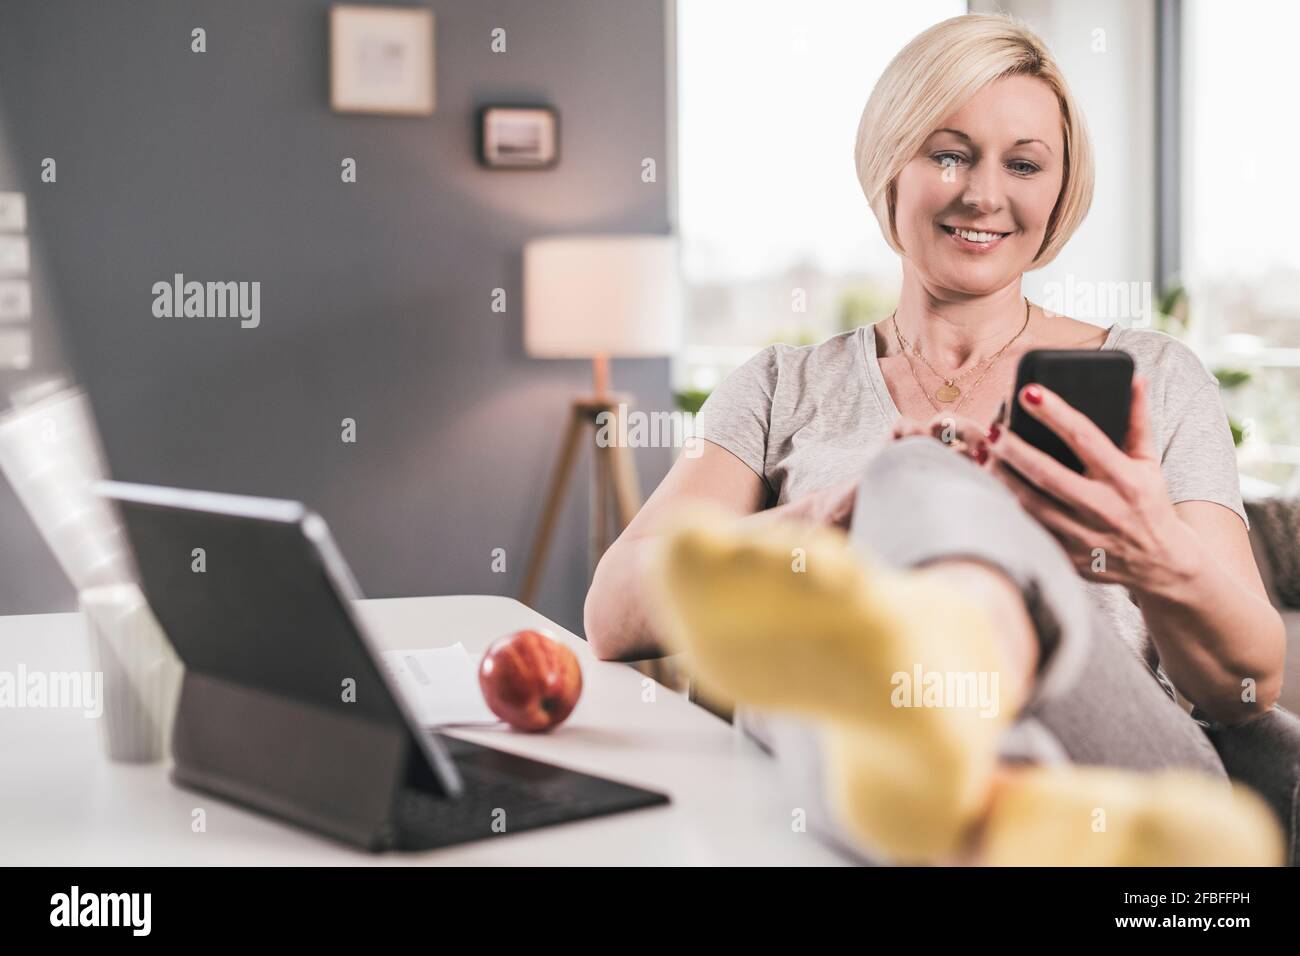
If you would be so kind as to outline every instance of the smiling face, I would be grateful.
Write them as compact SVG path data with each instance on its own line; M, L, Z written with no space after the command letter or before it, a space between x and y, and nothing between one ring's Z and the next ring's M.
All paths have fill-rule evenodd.
M928 287L964 296L985 295L1005 287L1027 269L1042 246L1048 223L1061 191L1064 169L1064 147L1061 106L1049 84L1030 76L1010 76L991 82L940 124L898 176L894 223L906 257Z

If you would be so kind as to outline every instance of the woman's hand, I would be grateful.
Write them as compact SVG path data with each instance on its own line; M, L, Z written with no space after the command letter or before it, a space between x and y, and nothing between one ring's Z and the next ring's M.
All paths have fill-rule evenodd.
M981 465L988 461L988 441L985 428L974 420L940 412L927 421L899 417L894 426L891 441L911 435L923 435L934 438ZM781 509L775 509L769 514L791 517L817 524L847 529L851 523L859 478L855 477L810 493Z
M989 431L990 468L1018 498L1022 506L1058 539L1081 574L1090 580L1123 584L1138 594L1167 594L1196 574L1197 541L1195 534L1178 516L1170 500L1160 466L1152 448L1144 378L1133 379L1130 421L1125 445L1121 450L1087 417L1042 385L1026 385L1016 397L1026 411L1056 433L1085 465L1084 475L1077 474L997 423Z
M927 422L900 417L895 423L891 440L896 440L909 435L925 435L935 438L982 465L988 459L987 440L984 428L974 421L940 413ZM787 507L791 510L786 515L816 524L848 529L852 520L859 478L855 477L810 493Z
M934 438L982 466L989 458L987 435L984 427L972 419L960 417L944 412L939 412L927 421L901 417L894 423L892 440L914 435L922 435Z
M825 526L836 527L847 530L850 525L854 509L859 478L855 477L809 493L783 509L775 509L767 514L782 512L783 516Z

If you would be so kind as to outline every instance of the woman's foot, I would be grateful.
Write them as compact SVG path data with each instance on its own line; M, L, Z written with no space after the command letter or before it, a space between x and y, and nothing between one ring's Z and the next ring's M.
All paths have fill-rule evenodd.
M1105 767L1009 768L997 785L979 842L979 858L985 865L1048 866L1282 866L1282 836L1278 823L1262 798L1245 788L1189 771L1171 769L1145 774Z
M665 539L655 570L664 616L662 633L690 655L690 667L705 687L760 708L803 714L825 724L831 800L862 842L894 859L915 862L938 860L957 852L986 807L990 780L997 766L997 742L1021 702L1015 679L1005 673L992 623L973 600L922 575L867 567L838 532L793 523L743 530L721 515L703 512Z
M900 862L943 862L967 857L973 847L983 861L1000 864L1170 864L1193 861L1224 865L1279 862L1281 837L1260 799L1195 775L1146 775L1097 768L999 770L998 739L1023 702L1020 666L1001 641L985 605L931 573L893 571L866 563L839 532L792 523L745 527L721 512L698 510L666 535L653 567L665 637L689 654L694 673L707 687L761 708L805 715L822 727L830 803L864 848Z

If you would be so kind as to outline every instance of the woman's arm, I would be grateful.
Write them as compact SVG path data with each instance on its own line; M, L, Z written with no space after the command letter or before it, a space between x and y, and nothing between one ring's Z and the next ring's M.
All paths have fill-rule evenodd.
M653 545L658 527L687 500L707 501L740 516L753 513L762 507L766 491L760 478L736 456L714 443L701 440L702 453L697 457L680 456L637 514L599 560L584 606L584 634L597 657L608 660L637 660L662 654L642 593L643 571L647 549Z
M1282 619L1269 602L1242 520L1232 510L1213 502L1187 501L1173 506L1182 521L1192 532L1183 546L1187 559L1185 574L1160 586L1134 592L1166 671L1179 689L1217 722L1236 724L1274 705L1280 693L1286 640Z
M856 482L846 482L769 510L762 510L767 494L762 480L736 456L719 445L700 439L701 453L698 457L681 456L628 526L604 554L597 566L584 608L584 628L588 642L597 656L607 660L637 660L664 654L641 588L647 551L655 545L659 527L687 501L705 501L751 521L796 519L846 527L851 513Z
M1210 502L1170 503L1159 461L1153 452L1145 406L1145 381L1135 378L1128 441L1121 451L1087 418L1045 387L1029 386L1016 398L1029 413L1055 430L1087 466L1080 476L1004 429L994 430L990 446L995 471L1018 497L1022 505L1058 538L1081 573L1090 580L1126 585L1138 601L1166 671L1184 695L1219 723L1237 724L1273 706L1280 690L1286 638L1280 617L1268 602L1242 521L1228 509ZM1253 681L1254 699L1244 692L1246 679Z

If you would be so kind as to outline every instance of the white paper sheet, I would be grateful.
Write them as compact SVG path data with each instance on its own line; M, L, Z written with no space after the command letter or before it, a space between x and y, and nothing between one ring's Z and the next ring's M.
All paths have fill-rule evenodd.
M447 647L427 649L387 651L382 653L382 659L406 700L410 703L419 722L426 727L458 725L491 724L500 722L483 701L477 674L477 660L471 657L460 642Z

